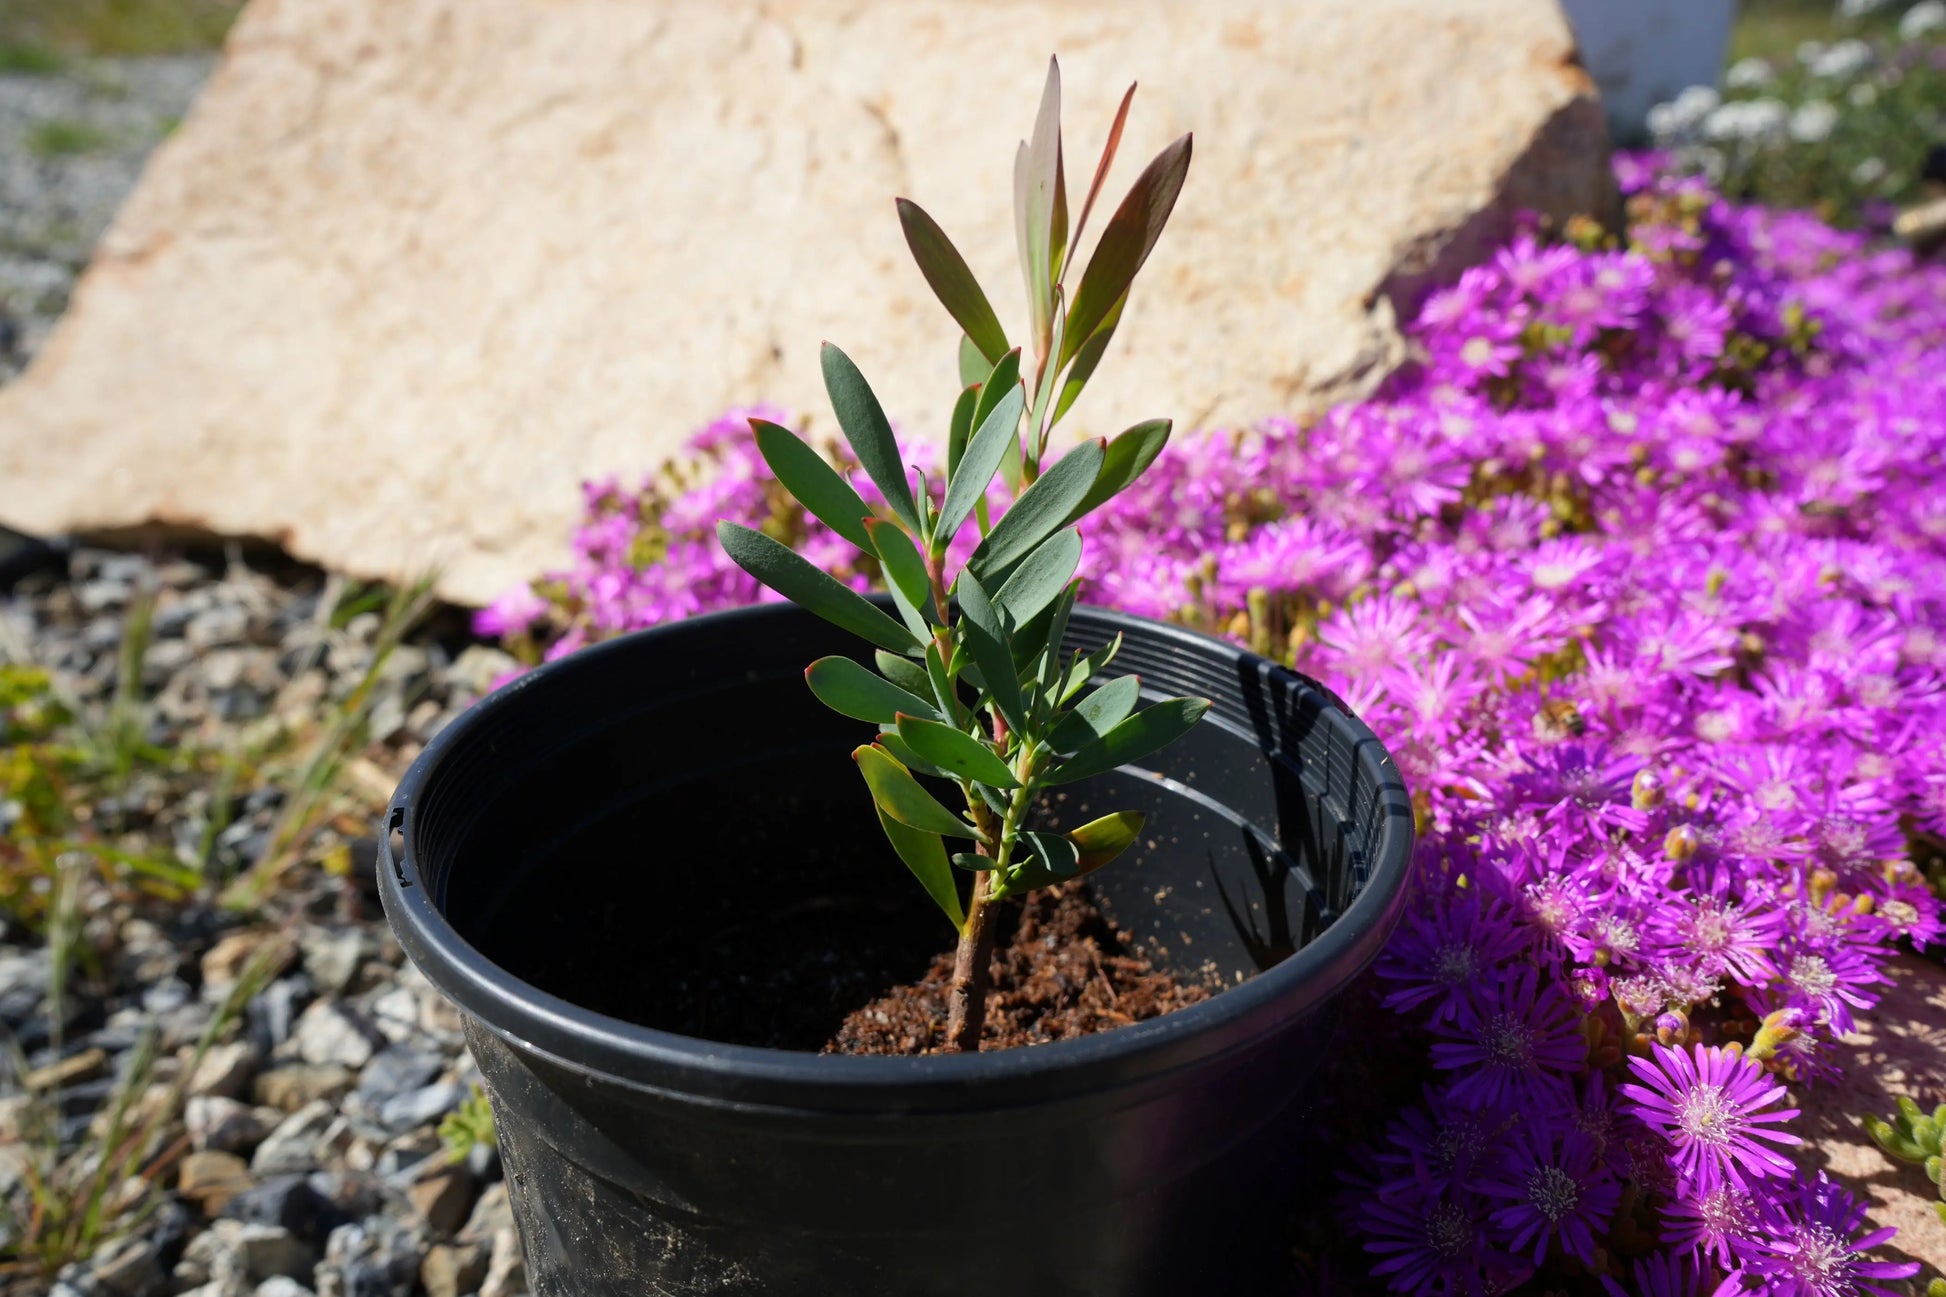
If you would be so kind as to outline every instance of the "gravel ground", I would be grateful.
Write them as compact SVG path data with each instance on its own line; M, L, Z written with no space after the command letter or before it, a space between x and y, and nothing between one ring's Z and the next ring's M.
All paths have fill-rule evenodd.
M155 1060L131 1107L154 1118L153 1155L139 1163L154 1192L130 1179L116 1201L132 1207L109 1245L55 1277L57 1297L412 1297L512 1297L525 1291L524 1268L493 1146L478 1142L456 1162L438 1133L440 1121L469 1101L476 1075L453 1010L405 962L382 921L371 876L372 830L389 784L424 743L513 664L438 623L406 637L373 676L380 618L351 608L360 591L312 570L78 549L60 571L30 576L0 598L0 663L30 663L52 672L55 694L94 728L112 714L122 644L146 597L154 636L143 659L140 723L153 750L118 794L70 791L77 818L132 857L159 852L188 867L207 857L210 882L186 897L158 895L140 875L93 860L78 905L81 955L57 992L47 943L0 926L0 1031L19 1044L17 1062L0 1052L0 1195L25 1219L30 1176L93 1146L114 1107L117 1084L152 1047ZM370 741L359 746L335 816L311 839L264 903L246 912L216 904L217 884L262 856L289 797L291 761L268 760L239 779L227 818L195 753L278 747L372 679ZM0 874L28 809L0 783ZM0 1266L0 1293L46 1292L47 1280ZM263 987L234 1015L222 1008L245 977ZM0 1214L0 1259L20 1243Z
M43 341L59 316L98 239L135 182L150 151L182 117L216 62L213 54L89 61L49 74L0 74L0 383L14 376Z

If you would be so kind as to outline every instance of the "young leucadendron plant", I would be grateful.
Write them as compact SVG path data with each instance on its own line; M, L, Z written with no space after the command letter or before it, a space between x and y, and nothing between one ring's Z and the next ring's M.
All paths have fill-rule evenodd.
M777 478L810 512L880 565L898 616L888 615L766 534L725 521L717 529L726 551L746 571L788 599L875 644L876 673L845 656L819 658L805 673L814 695L843 715L879 724L879 738L853 752L892 846L960 934L949 1000L948 1049L979 1049L995 903L1093 872L1127 848L1143 829L1140 812L1114 813L1063 834L1028 827L1041 792L1136 761L1183 735L1208 709L1206 699L1175 698L1138 709L1139 681L1130 674L1088 688L1114 658L1120 641L1064 661L1061 645L1078 590L1079 519L1130 485L1161 451L1171 430L1168 419L1139 423L1111 440L1089 439L1043 468L1051 432L1090 379L1117 328L1134 278L1157 241L1181 189L1191 156L1191 136L1182 136L1151 161L1111 218L1069 297L1066 272L1118 146L1135 87L1124 96L1075 226L1070 232L1061 140L1059 66L1051 62L1032 141L1020 144L1014 170L1018 244L1030 311L1032 362L1010 344L985 293L941 228L914 202L896 201L906 240L925 279L964 333L959 355L963 389L950 419L945 481L910 484L886 417L857 366L829 342L822 348L822 372L837 419L861 466L884 495L891 517L878 517L823 456L783 427L753 419L758 447ZM985 493L997 473L1020 493L1003 517L989 524ZM963 569L947 573L948 544L969 524L982 536ZM952 811L915 779L915 773L958 783L965 811ZM972 842L971 852L949 853L947 839ZM955 866L973 876L964 902Z

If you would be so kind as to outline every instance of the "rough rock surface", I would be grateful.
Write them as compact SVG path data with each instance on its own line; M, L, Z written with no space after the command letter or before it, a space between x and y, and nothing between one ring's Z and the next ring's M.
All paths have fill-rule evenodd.
M255 0L235 30L218 73L107 235L66 319L24 377L0 396L0 521L41 534L158 522L268 538L350 574L393 575L439 563L447 596L479 601L561 559L583 476L646 470L726 406L769 399L829 427L815 359L820 338L846 346L909 430L940 430L954 393L956 332L905 255L890 197L914 196L953 234L1011 322L1021 316L1009 198L1012 139L1030 127L1045 49L1065 60L1071 189L1080 188L1127 80L1143 84L1110 190L1117 197L1154 149L1186 128L1199 133L1190 183L1101 376L1071 420L1098 433L1165 412L1185 426L1244 422L1357 392L1400 357L1394 304L1482 253L1520 207L1561 215L1603 208L1610 190L1601 112L1554 0L1313 0L1156 0L1139 23L1113 0L353 0L331 5Z

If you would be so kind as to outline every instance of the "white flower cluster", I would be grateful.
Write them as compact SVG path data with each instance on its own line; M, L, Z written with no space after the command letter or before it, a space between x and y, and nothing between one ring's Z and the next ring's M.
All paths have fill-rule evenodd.
M1898 32L1900 39L1905 42L1914 42L1932 34L1946 30L1946 0L1923 0L1906 12L1899 23Z

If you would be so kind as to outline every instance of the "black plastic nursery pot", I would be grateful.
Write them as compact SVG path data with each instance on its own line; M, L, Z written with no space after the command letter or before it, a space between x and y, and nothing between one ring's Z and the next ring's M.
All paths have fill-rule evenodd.
M795 608L781 604L702 617L609 641L537 670L480 703L427 747L397 790L379 863L385 909L407 955L462 1011L495 1113L533 1290L542 1297L681 1294L927 1297L972 1294L1202 1297L1272 1291L1285 1262L1293 1165L1287 1133L1305 1124L1343 989L1377 955L1403 904L1414 827L1407 793L1380 741L1320 686L1231 645L1164 624L1077 607L1067 637L1071 650L1126 637L1114 671L1139 673L1145 697L1208 696L1215 706L1188 736L1136 767L1063 787L1042 813L1062 827L1125 808L1148 813L1143 841L1090 880L1099 907L1160 965L1226 989L1168 1015L1075 1040L972 1054L862 1058L813 1052L846 1012L919 975L953 933L885 844L849 753L873 728L828 712L804 686L804 666L825 653L869 654L855 639Z

